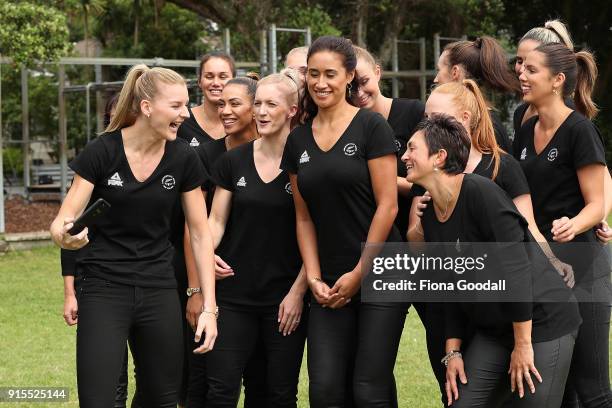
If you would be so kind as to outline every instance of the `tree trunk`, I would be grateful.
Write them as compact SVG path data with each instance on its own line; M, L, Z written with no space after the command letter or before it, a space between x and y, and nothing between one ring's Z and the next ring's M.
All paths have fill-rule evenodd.
M379 49L377 54L383 67L390 61L393 43L393 39L400 35L404 28L405 17L408 13L408 7L410 6L414 7L418 1L410 0L397 0L389 10L389 13L387 17L390 23L385 26L384 40Z
M366 48L367 44L367 26L368 12L369 0L357 0L356 5L356 11L353 18L352 31L352 39L358 46Z
M140 15L140 0L134 0L133 6L134 8L134 47L137 47L139 43L139 25Z

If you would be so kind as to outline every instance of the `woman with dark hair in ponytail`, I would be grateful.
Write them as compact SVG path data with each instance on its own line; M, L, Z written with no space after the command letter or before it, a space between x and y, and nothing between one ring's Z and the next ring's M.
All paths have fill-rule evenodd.
M180 197L192 235L191 243L204 295L204 307L197 324L196 340L205 332L204 343L195 351L200 353L212 350L217 332L213 250L200 188L204 180L204 172L195 152L182 140L176 140L177 129L187 116L188 93L184 79L173 70L139 65L130 69L120 94L115 113L105 133L92 141L69 165L75 172L74 181L50 229L54 242L65 249L80 249L75 266L82 279L78 292L77 373L80 406L85 408L113 406L120 368L124 360L125 345L128 340L136 363L140 404L146 407L176 407L183 357L182 320L176 280L172 264L171 224L174 204ZM88 203L102 198L112 207L93 224L72 236L69 231Z
M559 258L572 264L576 279L575 291L583 321L577 336L564 405L570 407L580 406L589 407L612 407L609 377L609 355L610 305L611 295L609 265L600 252L604 250L598 243L594 229L604 216L606 202L611 199L604 186L606 168L605 153L599 132L590 119L596 115L598 109L590 97L598 74L593 55L586 51L575 53L563 44L542 44L526 56L520 78L524 101L536 109L537 115L525 122L517 135L515 156L519 160L528 180L533 201L536 223L548 241L559 243L551 246ZM563 99L573 95L576 110L567 107Z
M510 69L504 49L494 38L484 36L472 41L459 41L448 44L440 55L437 66L438 73L434 79L434 83L439 84L466 79L474 79L481 86L493 91L516 94L520 92L520 85ZM512 146L506 130L495 110L491 109L491 115L498 145L506 152L511 153Z
M308 365L310 385L310 407L388 407L392 405L393 369L405 317L405 310L394 305L361 303L359 291L362 277L362 243L371 244L402 240L393 224L397 211L397 180L396 147L391 128L380 114L355 107L351 96L358 88L355 72L357 61L351 41L339 37L325 36L314 41L309 50L307 60L306 91L302 100L305 122L292 131L286 143L281 167L289 173L296 210L298 241L310 288L314 298L311 304L308 329Z
M233 78L226 82L221 93L216 100L216 109L225 133L224 137L201 144L195 148L207 174L210 175L217 160L232 149L256 139L258 135L252 109L257 85L258 76L250 72L247 76ZM188 298L186 312L187 321L191 327L195 328L201 311L203 298L200 289L199 281L189 243L189 235L187 230L185 236L185 257L187 273L187 294ZM188 397L188 406L200 407L206 406L207 380L206 356L200 355L195 355L190 359L191 365L189 374ZM262 363L250 364L245 377L245 407L255 406L264 396L260 386L265 385L265 371L259 371L251 375L251 368L261 366ZM210 212L215 191L215 182L209 177L202 187L208 214ZM230 266L217 264L215 272L217 281L233 275L233 271Z
M565 24L558 20L553 20L545 22L544 27L536 27L529 30L521 39L518 44L515 67L515 71L517 76L521 74L524 61L528 53L532 51L541 45L546 44L557 43L565 45L569 50L574 50L573 42ZM529 119L537 114L535 107L527 103L522 103L516 109L514 113L513 122L515 136L519 133L521 126ZM607 217L612 211L612 199L606 200L604 217L596 228L596 234L599 240L604 243L609 243L612 239L612 231L607 222ZM612 192L612 179L607 171L604 187L608 197ZM565 105L574 110L576 109L573 100L569 94L564 100ZM515 137L514 144L518 143L518 138Z

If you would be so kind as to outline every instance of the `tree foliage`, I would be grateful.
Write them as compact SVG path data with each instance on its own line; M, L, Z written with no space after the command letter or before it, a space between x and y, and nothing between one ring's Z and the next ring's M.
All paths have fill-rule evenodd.
M56 8L25 2L12 2L4 0L0 4L0 51L3 55L11 57L17 65L33 66L37 61L43 62L56 60L67 53L68 45L68 29L65 17Z

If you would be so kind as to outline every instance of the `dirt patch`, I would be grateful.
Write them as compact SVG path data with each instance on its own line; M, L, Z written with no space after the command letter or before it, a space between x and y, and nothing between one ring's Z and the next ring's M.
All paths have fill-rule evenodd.
M6 233L12 233L38 231L48 230L51 222L55 218L60 207L60 202L29 202L22 197L16 196L5 201L5 225Z

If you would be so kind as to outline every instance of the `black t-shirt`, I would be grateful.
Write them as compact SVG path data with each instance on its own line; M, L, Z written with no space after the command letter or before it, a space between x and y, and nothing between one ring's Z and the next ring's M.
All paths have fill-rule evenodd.
M417 124L423 119L425 107L421 101L413 99L394 98L389 113L388 122L392 129L395 137L395 142L398 148L397 157L397 173L399 177L406 177L407 173L406 167L401 158L406 150L408 141L412 135ZM408 221L412 197L398 194L398 214L395 221L395 225L404 239L408 228Z
M421 219L426 242L476 243L495 242L509 243L535 242L528 231L528 225L507 195L501 188L489 179L475 174L465 174L454 211L444 223L437 220L432 202L424 211ZM571 332L578 327L580 320L575 303L531 303L527 302L515 303L484 303L473 303L450 304L445 308L447 337L463 337L465 328L471 323L476 329L511 342L513 338L512 322L533 320L532 338L534 342L548 341ZM546 290L546 295L571 299L571 294L558 275L546 261L545 256L541 251L532 251L517 247L507 261L502 261L508 286L516 289L524 287L535 292L532 282L538 278L537 274L546 273L550 276ZM549 266L542 269L532 267L535 263ZM559 295L552 295L553 291Z
M133 175L125 154L121 130L101 135L93 141L69 164L75 173L94 184L92 202L102 197L112 206L107 214L98 220L96 225L90 230L90 243L79 251L77 267L85 267L88 273L116 282L143 287L177 287L172 265L173 250L170 240L171 226L174 206L182 192L190 191L201 186L204 175L201 164L193 150L181 139L166 143L164 153L158 166L144 182L137 181Z
M387 155L395 155L397 150L392 130L388 124L380 114L360 109L347 128L330 150L323 152L316 143L312 131L312 121L296 128L290 133L285 147L281 168L292 174L296 174L300 192L307 205L316 230L319 259L323 279L331 285L343 274L352 270L358 263L361 253L361 244L366 242L368 233L376 208L376 204L367 161ZM393 226L387 241L400 242L401 238L397 229Z
M196 120L192 110L189 107L188 109L190 116L185 120L183 122L179 128L176 136L187 141L191 147L197 148L199 146L205 143L216 140L211 136L207 132L203 130Z
M226 142L225 140L227 136L225 137L202 144L195 149L203 165L206 174L210 175L212 174L212 170L216 162L223 154L227 152ZM201 188L207 192L206 199L207 212L210 213L211 208L214 195L215 184L212 177L207 177Z
M494 130L494 132L497 143L501 149L510 154L512 154L512 144L509 137L506 129L501 120L498 113L493 110L489 110Z
M506 192L512 200L520 195L529 194L529 187L527 181L519 163L510 154L501 153L499 167L497 175L494 181ZM490 154L483 154L481 160L472 173L491 179L492 179L494 167L493 156Z
M513 120L514 136L515 134L513 145L513 152L516 152L515 148L517 141L517 136L519 131L522 126L523 119L530 105L526 103L521 103L523 104L518 105L514 112L513 116ZM564 102L566 106L575 111L575 104L571 98L565 98Z
M289 177L286 171L282 171L275 179L266 183L260 178L255 166L253 152L253 141L225 153L213 166L213 177L216 185L232 192L231 210L223 238L215 252L232 267L235 275L216 282L217 298L219 304L233 304L247 306L278 306L290 289L298 274L302 264L297 241L295 221L295 212Z
M521 128L517 135L515 155L525 173L529 186L532 198L535 219L539 229L548 240L552 240L551 230L553 221L564 216L572 219L584 208L585 204L577 174L577 170L584 166L591 164L606 164L604 147L598 130L592 122L574 110L560 126L548 144L540 153L536 154L534 144L534 129L538 116L530 118ZM591 229L574 239L578 241L596 242L596 235Z
M521 195L530 193L528 184L524 174L519 164L514 157L501 152L500 159L500 163L497 175L494 181L501 188L506 192L511 200ZM481 160L472 173L492 180L494 166L492 154L483 154ZM415 196L421 196L425 193L425 189L421 186L415 184L411 190L411 194Z

